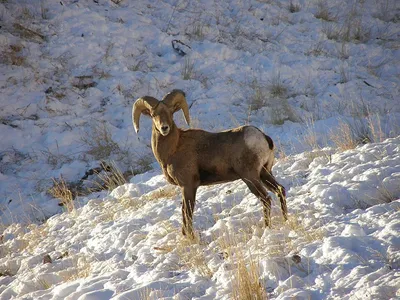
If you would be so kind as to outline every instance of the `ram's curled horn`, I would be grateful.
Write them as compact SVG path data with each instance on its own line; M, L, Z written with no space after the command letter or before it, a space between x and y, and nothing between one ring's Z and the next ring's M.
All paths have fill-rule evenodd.
M179 110L182 109L184 116L187 125L190 125L190 118L188 105L186 101L185 94L182 90L176 89L174 89L174 90L167 94L166 94L162 100L162 102L166 104L172 111L174 113Z
M159 102L156 98L148 96L144 96L136 100L133 106L132 114L133 124L136 132L137 134L139 130L139 126L140 116L143 113L150 114L150 110L154 109L159 103Z

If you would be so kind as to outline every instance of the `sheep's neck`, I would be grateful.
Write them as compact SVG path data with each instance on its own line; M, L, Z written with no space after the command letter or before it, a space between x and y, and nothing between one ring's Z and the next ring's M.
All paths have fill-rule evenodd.
M179 136L179 131L175 124L172 124L170 133L166 136L164 136L158 132L154 125L152 131L152 149L155 156L157 160L160 164L164 171L169 161L170 156L175 152L178 144Z

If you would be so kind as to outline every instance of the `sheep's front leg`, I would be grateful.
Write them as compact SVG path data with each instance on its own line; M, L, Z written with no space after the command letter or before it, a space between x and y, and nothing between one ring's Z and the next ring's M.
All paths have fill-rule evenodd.
M182 234L191 238L195 237L194 236L192 220L193 220L193 214L195 202L195 200L197 188L189 187L182 187L183 202L182 203L182 218L183 222L182 229Z

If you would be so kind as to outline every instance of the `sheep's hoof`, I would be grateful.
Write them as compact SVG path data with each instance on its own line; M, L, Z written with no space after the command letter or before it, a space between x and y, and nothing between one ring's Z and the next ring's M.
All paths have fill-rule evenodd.
M265 224L265 228L271 229L271 224L269 219L267 219L269 220L265 219L264 224Z
M182 227L182 235L190 239L194 239L194 234L193 230L185 228L186 227Z

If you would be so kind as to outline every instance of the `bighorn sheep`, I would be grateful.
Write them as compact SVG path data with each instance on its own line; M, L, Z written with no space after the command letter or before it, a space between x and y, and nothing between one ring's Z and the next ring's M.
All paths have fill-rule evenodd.
M152 118L152 137L151 141L153 153L158 161L168 182L181 187L183 196L182 209L182 217L183 221L182 234L193 236L192 218L197 188L200 186L226 182L242 179L253 194L257 196L262 202L266 227L270 227L270 217L271 199L266 190L267 189L276 194L279 198L284 218L287 220L287 211L285 189L275 179L271 172L274 161L274 145L272 139L253 126L244 126L222 132L212 133L197 129L183 130L177 127L173 119L173 114L182 108L187 125L190 123L189 111L184 92L180 90L173 90L160 101L155 98L148 96L141 97L134 102L132 114L133 124L137 134L139 130L139 121L142 113Z

